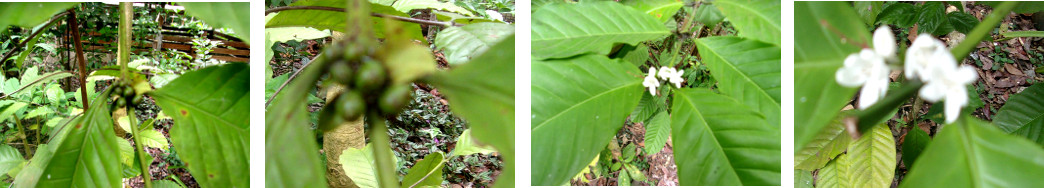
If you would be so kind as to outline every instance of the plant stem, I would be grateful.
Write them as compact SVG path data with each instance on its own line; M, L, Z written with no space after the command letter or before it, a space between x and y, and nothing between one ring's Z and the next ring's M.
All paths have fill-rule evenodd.
M71 9L69 10L70 16L66 19L69 23L69 30L71 31L75 46L77 61L79 65L79 80L83 110L87 111L89 107L88 100L87 90L86 85L86 80L87 72L85 66L85 58L83 54L83 50L79 30L79 26L78 21L75 14L74 15Z
M984 39L1009 13L1019 2L1010 1L1008 2L1003 2L998 6L994 7L993 12L989 15L968 34L965 40L952 49L951 52L957 60L961 60L974 50L975 50L980 41Z
M896 92L890 93L873 105L866 109L854 112L853 115L843 119L842 121L852 138L857 139L861 137L862 133L867 131L882 120L894 114L893 111L905 102L909 98L916 96L917 92L924 84L918 81L909 81L901 86Z
M28 140L28 135L25 131L25 129L23 125L18 117L18 115L14 115L14 120L23 136L23 143L29 143ZM29 145L23 145L23 152L24 150L26 156L31 159L32 158L32 154L33 153L29 152Z
M131 33L132 18L133 16L131 3L127 2L121 2L119 5L120 13L119 18L120 18L118 30L118 62L121 67L121 74L122 78L126 79L130 79L129 70L127 69L127 65L129 62L130 49L131 37Z
M372 113L365 118L365 121L372 126L370 138L374 149L374 157L376 161L376 165L377 175L380 187L391 188L397 188L399 185L397 175L394 171L396 165L390 159L396 157L388 150L383 149L386 148L391 148L390 143L390 139L387 132L388 130L384 118L376 114Z
M145 152L141 140L139 136L140 131L136 122L137 121L134 112L134 108L128 100L128 107L126 105L127 116L129 120L129 126L132 132L132 137L134 141L135 151L136 155L139 160L141 171L144 182L146 188L151 188L151 175L149 171L149 168L151 161L146 161ZM127 100L122 98L116 100Z

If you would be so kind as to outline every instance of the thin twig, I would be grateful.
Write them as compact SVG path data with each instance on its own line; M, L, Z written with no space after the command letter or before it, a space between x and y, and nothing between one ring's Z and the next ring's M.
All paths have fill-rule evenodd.
M283 83L278 88L268 100L266 100L265 107L267 108L269 105L274 99L281 91L286 86L304 70L313 62L317 59L319 59L320 58L315 58L305 63L301 68L296 71ZM315 56L318 57L320 56Z
M378 13L371 13L372 16L377 17L391 18L397 20L401 21L427 25L450 26L462 26L462 24L451 22L445 22L428 20L412 18ZM287 6L285 7L278 7L269 9L265 11L266 15L271 13L289 10L319 10L328 11L345 12L345 8L341 8L318 6Z
M88 110L89 107L88 100L87 88L85 79L87 75L85 60L83 53L83 49L79 31L79 24L75 14L68 17L69 27L71 31L75 46L76 56L79 67L80 76L79 77L80 90L83 108L84 111ZM69 9L67 12L72 13L73 9Z
M45 30L50 25L56 21L62 16L64 16L70 14L70 12L64 12L55 15L42 27L37 30L32 32L30 36L26 38L20 43L12 48L16 48L14 49L25 46L28 42L34 38L40 33ZM0 62L3 62L7 60L15 51L16 50L11 50L6 53L1 57L0 58Z

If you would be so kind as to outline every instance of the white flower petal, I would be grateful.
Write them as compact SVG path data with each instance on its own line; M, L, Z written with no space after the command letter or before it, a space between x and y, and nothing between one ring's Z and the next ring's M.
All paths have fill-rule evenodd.
M877 102L882 96L879 92L879 88L876 88L876 84L867 84L862 88L860 92L859 103L859 109L862 110L867 108Z
M657 71L656 68L652 67L650 67L648 73L648 75L655 78L656 76Z
M658 77L664 80L666 80L672 76L675 71L676 70L672 67L662 67L659 69L658 76Z
M967 91L963 88L953 88L945 95L947 95L944 107L945 118L947 124L954 122L961 113L961 108L968 103Z
M841 85L847 87L858 87L865 83L868 76L863 74L861 74L861 70L855 70L859 68L855 68L843 67L837 71L835 80Z
M946 95L947 88L944 84L935 82L931 82L926 84L920 89L919 93L921 98L927 101L932 102L937 102L943 99Z
M969 66L961 65L955 72L950 75L950 79L958 83L963 85L970 84L974 83L978 78L977 71L976 73L975 69Z
M895 56L896 50L896 40L889 27L887 25L879 27L874 33L873 36L873 44L874 49L880 56L887 57L891 57Z

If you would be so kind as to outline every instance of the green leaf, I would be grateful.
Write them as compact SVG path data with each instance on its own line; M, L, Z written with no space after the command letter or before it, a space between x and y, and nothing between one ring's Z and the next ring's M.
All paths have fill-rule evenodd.
M325 168L320 160L319 146L316 142L315 132L305 125L309 125L309 113L304 104L311 92L315 90L315 83L324 75L324 70L331 61L315 61L313 64L303 69L300 73L272 102L270 106L266 107L265 120L265 163L266 167L265 176L266 187L326 187L327 184L318 182L326 182L325 173ZM321 54L316 58L321 58L326 54Z
M44 3L38 2L7 2L3 3L0 3L0 30L7 30L8 26L31 27L37 26L51 18L52 16L80 3L77 2L48 2Z
M917 18L918 29L918 33L932 33L941 28L943 24L947 24L948 21L946 17L945 8L944 4L941 2L925 2L919 9L919 14Z
M854 7L857 10L858 14L862 17L864 22L869 26L873 26L869 24L875 23L877 18L878 14L882 11L884 2L880 1L856 1L852 3Z
M902 146L902 159L904 163L908 166L912 165L928 144L931 140L931 137L924 131L919 128L914 127L907 133Z
M1012 11L1019 14L1029 14L1044 11L1044 2L1036 2L1027 1L1023 2L1020 2L1018 6L1015 7ZM976 4L981 4L990 6L995 8L1000 5L1003 1L977 1Z
M178 150L181 158L187 165L189 171L200 185L215 187L246 187L249 183L249 111L249 69L246 63L233 63L209 67L184 74L162 88L150 93L157 105L166 111L175 121L169 133L173 144Z
M561 185L584 167L603 149L622 126L632 110L636 107L644 89L641 84L640 71L631 64L597 55L586 55L566 60L538 61L532 63L532 126L532 176L534 185Z
M483 23L470 24L462 27L450 27L437 33L434 42L436 49L443 50L446 60L452 65L458 65L466 62L480 55L493 45L500 41L507 36L514 34L514 26L508 24L488 22Z
M703 59L712 74L719 83L718 85L721 92L749 106L764 115L769 123L778 128L780 124L781 108L781 80L780 47L758 41L745 39L737 37L709 37L696 40L696 44Z
M638 105L635 109L631 114L630 118L632 122L640 122L648 124L649 122L648 120L658 113L662 111L666 111L666 97L656 97L651 95L646 92L639 101Z
M625 0L620 3L625 5L630 6L638 10L650 15L654 17L662 23L664 23L672 19L676 12L685 4L679 0Z
M694 19L709 26L713 26L719 23L724 20L724 16L718 8L712 4L701 4L695 11L696 16Z
M421 161L417 161L402 180L402 187L410 187L414 185L422 187L429 186L433 186L437 187L440 186L443 180L442 174L443 160L443 153L439 152L427 154Z
M474 14L466 9L455 5L455 4L447 2L441 2L437 0L397 0L390 6L401 12L409 12L416 9L429 9L452 12L463 14L467 16L474 16Z
M822 188L843 188L847 186L849 181L848 178L848 172L847 172L849 164L847 164L847 154L842 154L818 171L817 178L815 183L815 187Z
M658 153L665 145L667 141L670 136L671 128L671 123L669 118L669 114L665 111L661 111L654 116L649 122L648 124L645 124L646 133L644 139L645 147L644 147L646 155L652 155Z
M389 45L391 40L386 40L385 45L378 50L378 53L386 52L387 54L377 55L381 57L380 62L384 64L392 84L408 84L422 77L427 76L437 70L435 58L430 48L412 43L413 42L403 41L397 45Z
M967 33L971 31L975 26L979 24L979 20L972 15L968 13L962 12L952 12L947 14L947 18L949 19L949 22L955 30L961 33Z
M811 172L812 171L800 170L796 170L794 171L795 177L794 183L795 183L794 187L797 188L813 188L813 185L814 177Z
M11 121L17 120L13 118L15 114L29 105L28 103L15 101L0 101L0 122L3 122L7 120L13 120Z
M1038 174L1044 174L1044 162L1040 156L1044 156L1044 148L1028 140L1007 134L989 124L976 119L970 116L963 116L956 122L943 127L914 164L901 182L899 187L923 187L927 186L956 188L969 187L1032 187L1042 184Z
M288 10L280 12L266 23L265 28L294 27L308 27L317 29L344 32L348 26L346 24L347 15L343 12L320 10ZM318 6L340 8L345 8L346 4L344 0L299 0L288 6ZM417 23L402 22L404 31L410 38L421 41L427 41L421 32L421 28ZM377 4L370 4L371 13L378 13L397 16L410 17L410 16L389 6ZM373 28L376 37L383 38L386 31L384 26L385 18L374 17L370 19L374 22Z
M21 165L26 161L20 152L15 148L11 146L7 145L0 145L0 175L5 174Z
M371 144L367 144L363 149L355 148L348 148L344 150L339 158L339 161L345 173L357 186L366 188L367 187L377 187L378 184L376 176L376 168L374 156L374 148ZM397 164L395 157L388 160L390 160ZM383 148L385 149L392 150L389 148ZM324 185L326 183L318 183Z
M106 97L98 97L93 100L89 109L81 116L63 127L60 133L52 137L47 147L39 147L29 166L22 170L14 181L20 187L119 187L121 183L121 169L118 151L119 149L118 142L113 129L109 106ZM111 90L107 90L101 96L108 96Z
M143 146L151 147L166 150L168 149L168 142L165 136L161 133L154 129L150 128L146 128L138 133L140 135L133 135L140 137Z
M270 42L279 42L296 41L300 41L324 38L332 36L330 30L320 30L308 27L280 27L278 28L265 28L266 37L269 37ZM273 13L266 17L269 18L273 17L279 13Z
M1007 133L1024 137L1041 145L1044 145L1044 98L1040 97L1044 95L1044 84L1034 84L1021 92L1012 96L1001 108L994 117L994 122L998 128Z
M250 43L250 2L178 2L178 4L184 6L186 15L200 19L212 26L216 28L229 28L237 35L242 37L244 42Z
M868 30L850 6L841 2L795 2L794 10L795 16L794 26L795 30L794 100L794 132L795 148L802 148L816 136L829 123L852 98L857 88L848 88L840 86L834 79L836 71L843 65L843 60L849 55L856 52L860 49L859 44L869 44L870 39ZM846 40L842 40L839 34L844 35Z
M474 138L481 142L490 144L502 155L504 163L502 173L498 175L494 187L514 187L514 156L515 116L514 79L515 39L513 35L507 37L467 64L459 66L447 72L436 74L430 82L444 94L449 102L451 111L469 122Z
M897 161L896 156L895 144L890 128L885 124L879 124L873 128L869 134L865 134L859 139L852 142L849 146L847 156L851 166L847 169L850 181L849 187L889 187L892 182Z
M586 53L608 54L616 43L635 44L639 42L659 39L669 34L669 30L660 22L651 16L615 2L585 2L577 4L558 3L545 6L533 13L532 24L532 45L539 48L533 48L532 54L535 60L554 58L564 58Z
M179 184L173 181L167 180L155 180L152 182L152 186L155 188L181 188L183 187Z
M781 46L781 18L780 1L774 0L718 0L713 2L729 20L738 31L739 36L758 40L774 44L777 46Z
M823 167L831 160L840 154L847 150L849 144L852 140L840 123L835 121L828 125L808 144L803 148L796 152L794 159L795 169L812 171Z
M876 23L880 23L896 25L900 28L905 28L912 27L917 21L919 8L912 4L900 2L898 2L887 6L877 15L876 19L877 19Z
M18 89L14 90L9 93L4 93L7 95L13 95L25 91L33 90L34 87L48 83L52 83L56 80L64 78L73 76L72 72L63 71L47 73L43 75L37 76L35 71L35 67L26 70L28 71L23 75L22 84ZM17 79L10 79L13 80L17 83Z
M684 186L693 185L775 185L780 186L780 130L770 126L760 114L735 100L707 89L695 88L697 89L683 88L676 91L673 100L673 113L671 114L674 155L675 159L693 159L676 161L678 172L679 184Z
M471 129L465 129L458 137L454 150L450 153L450 157L455 156L461 156L475 154L480 153L485 154L489 154L497 151L472 139L471 133Z

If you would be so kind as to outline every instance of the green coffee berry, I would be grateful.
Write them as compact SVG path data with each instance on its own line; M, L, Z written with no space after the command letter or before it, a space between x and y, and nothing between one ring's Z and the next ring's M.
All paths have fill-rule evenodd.
M344 85L348 85L353 77L351 68L348 66L348 62L342 59L340 59L333 62L332 63L329 68L330 78L335 80L336 82Z
M346 121L352 121L357 119L365 113L366 109L366 103L363 98L362 94L357 91L348 91L342 93L337 102L342 118Z
M397 114L402 111L403 107L410 101L413 87L408 84L395 84L385 90L382 94L379 100L379 105L382 113L386 115L393 115Z
M381 86L385 83L386 77L386 73L384 67L378 62L368 58L366 58L361 65L356 75L355 83L354 87L364 92L369 92Z

